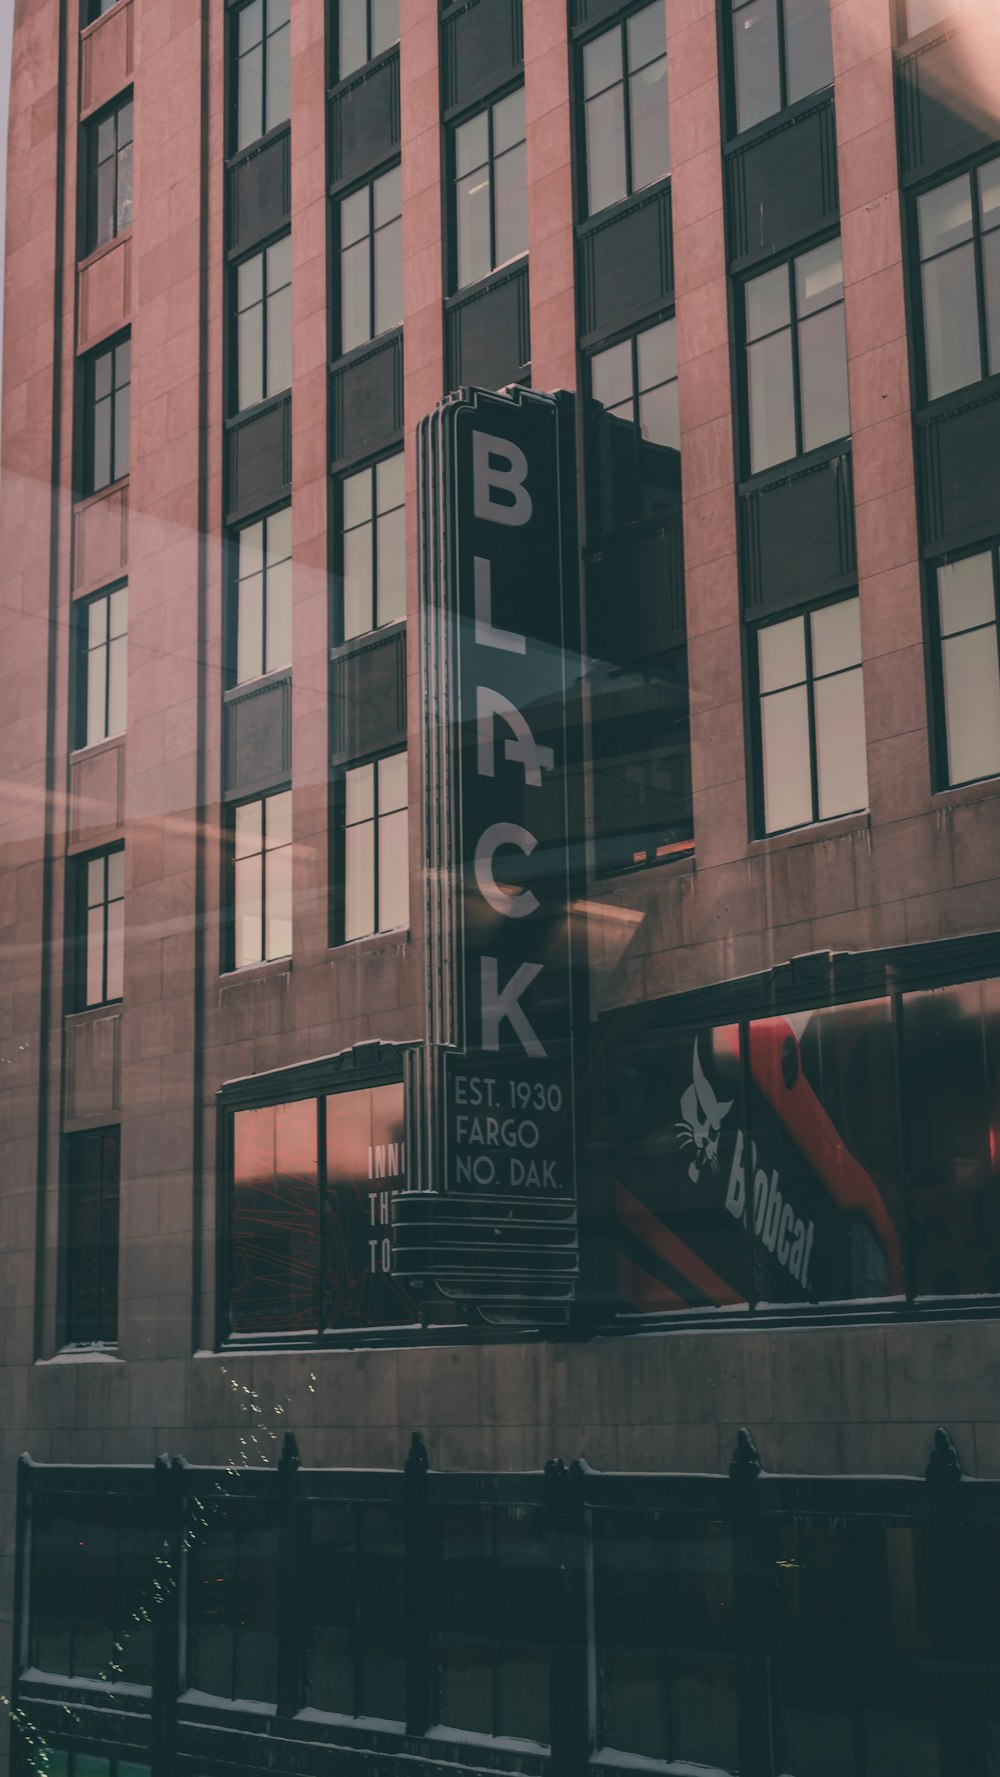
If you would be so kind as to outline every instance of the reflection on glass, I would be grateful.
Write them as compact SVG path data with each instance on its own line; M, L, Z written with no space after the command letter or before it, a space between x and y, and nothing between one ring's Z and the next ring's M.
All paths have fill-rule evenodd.
M631 193L665 176L670 171L669 125L667 108L665 14L658 1L583 47L583 75L589 214L593 214Z
M230 1308L233 1331L293 1330L318 1326L319 1236L317 1103L312 1098L287 1104L239 1112L233 1117L234 1175L231 1242Z
M830 0L784 0L785 55L786 59L786 103L790 104L832 83L833 75Z
M237 549L236 679L239 684L290 664L292 643L291 510L287 507L241 530Z
M348 940L407 925L409 916L408 897L408 847L407 758L404 752L349 770L345 775L344 833L345 837L344 938Z
M777 0L749 0L741 5L734 0L733 15L733 41L737 121L737 130L745 130L781 109L782 103L778 41Z
M233 895L234 967L238 967L291 954L292 930L291 791L286 791L237 806L234 821L234 890Z
M847 435L850 427L840 239L834 239L782 266L751 280L745 286L750 463L754 473ZM797 327L792 332L792 289ZM794 354L798 369L798 391L796 385Z
M520 88L457 128L454 135L456 249L457 288L462 288L527 251L527 218L524 91Z

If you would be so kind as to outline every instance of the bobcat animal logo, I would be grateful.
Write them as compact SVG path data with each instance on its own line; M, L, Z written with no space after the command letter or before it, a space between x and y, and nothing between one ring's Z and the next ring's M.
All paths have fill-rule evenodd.
M719 1148L722 1121L731 1108L733 1101L720 1102L701 1067L697 1037L694 1042L692 1064L692 1083L683 1093L680 1102L682 1121L676 1124L681 1148L694 1147L695 1153L688 1167L688 1177L695 1184L708 1167L715 1174L719 1169Z

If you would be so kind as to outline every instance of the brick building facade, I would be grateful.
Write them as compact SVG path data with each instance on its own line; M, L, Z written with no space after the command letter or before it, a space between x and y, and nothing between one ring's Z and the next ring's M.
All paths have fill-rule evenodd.
M947 1426L966 1476L1000 1482L1000 1228L993 1202L1000 1164L1000 504L1000 34L991 4L874 0L495 0L342 2L163 0L18 0L11 105L0 512L0 1019L0 1533L0 1672L14 1674L13 1771L31 1769L39 1733L68 1777L389 1769L626 1769L857 1772L992 1770L999 1737L996 1626L952 1668L930 1657L999 1556L992 1514L959 1556L946 1446L922 1481L937 1428ZM580 1280L566 1325L470 1326L397 1288L372 1155L401 1143L413 1060L427 1039L417 425L452 388L523 384L575 395L580 606L584 628L585 886L569 913L589 974L588 1054L580 1084ZM120 1497L137 1501L143 1536L170 1538L231 1466L274 1467L289 1426L298 1440L265 1498L284 1537L312 1471L365 1471L364 1510L408 1513L406 1605L448 1589L421 1568L419 1511L542 1513L550 1581L555 1536L647 1512L602 1606L601 1556L580 1557L579 1608L598 1653L573 1665L573 1610L547 1633L542 1689L591 1695L591 1708L504 1713L504 1684L528 1696L538 1674L497 1654L479 1704L443 1629L418 1616L349 1700L309 1675L334 1641L240 1689L249 1607L223 1605L233 1685L214 1689L184 1607L157 1602L150 1667L125 1684L83 1603ZM781 1638L810 1608L782 1594L772 1679L753 1666L741 1474L758 1475L751 1443L724 1485L742 1426L770 1475L827 1477L830 1494L780 1500L775 1519L851 1520L854 1485L910 1477L900 1494L856 1496L888 1540L850 1548L885 1577L885 1710L842 1675L845 1717L807 1674L797 1691ZM738 1658L706 1628L695 1655L631 1644L622 1626L664 1514L725 1520L733 1487ZM816 1565L820 1614L837 1619L825 1558L784 1544L764 1562ZM593 1498L561 1493L555 1457L602 1472ZM240 1583L278 1599L275 1542Z

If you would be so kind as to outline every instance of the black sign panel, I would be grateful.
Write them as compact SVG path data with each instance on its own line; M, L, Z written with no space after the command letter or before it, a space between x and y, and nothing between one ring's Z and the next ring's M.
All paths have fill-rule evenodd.
M425 1193L398 1201L400 1264L406 1274L495 1318L524 1318L516 1303L568 1303L575 1271L575 1152L572 1107L574 1033L579 1007L573 964L574 810L579 664L571 443L572 411L569 399L516 390L504 397L476 392L446 401L421 429L424 698L427 728L424 813L428 891L429 1123L434 1132Z

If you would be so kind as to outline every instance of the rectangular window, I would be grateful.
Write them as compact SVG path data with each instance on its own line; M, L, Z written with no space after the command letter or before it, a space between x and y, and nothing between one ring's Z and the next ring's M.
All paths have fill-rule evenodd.
M292 954L292 792L287 790L238 805L234 811L233 838L233 967L238 968Z
M440 1562L432 1604L434 1653L437 1676L437 1718L444 1726L461 1731L547 1743L550 1738L548 1655L552 1642L551 1589L547 1583L545 1523L538 1507L469 1504L437 1508L434 1540Z
M590 677L595 861L599 872L615 872L659 863L693 849L689 686L686 650L678 649L627 667L595 662Z
M85 128L86 191L84 252L89 254L132 226L133 104L131 97Z
M741 132L833 82L833 70L829 0L732 0L733 77L737 133Z
M67 1139L64 1210L65 1298L65 1343L113 1343L117 1340L120 1159L120 1130L114 1128L76 1134Z
M127 692L127 587L122 585L79 603L75 609L76 687L75 745L81 749L125 732Z
M84 9L86 23L92 23L105 14L118 4L120 0L89 0Z
M956 785L1000 774L1000 651L998 647L1000 568L997 546L940 566L935 571L935 615L939 642L941 704L949 785Z
M235 652L235 681L239 684L291 665L292 655L292 572L291 507L286 507L241 529L236 542Z
M241 150L290 117L290 33L289 0L251 0L237 11L232 21L232 52L234 56L235 150Z
M758 713L764 832L779 832L866 808L868 796L859 609L857 597L827 605L808 613L757 628Z
M152 1678L153 1626L148 1606L155 1576L155 1509L152 1493L129 1489L123 1492L35 1492L32 1503L28 1583L30 1623L29 1664L46 1672L71 1678L107 1681L114 1661L125 1683L149 1686ZM83 1777L88 1765L79 1756L75 1769ZM119 1768L120 1777L129 1769L124 1763Z
M130 400L130 338L126 337L117 343L101 349L85 361L83 372L83 394L84 494L92 494L125 476L129 469Z
M453 138L455 288L461 289L525 254L528 246L524 90L520 88L455 128Z
M393 46L399 40L399 0L340 0L338 11L338 79L342 80Z
M291 243L289 234L254 254L236 267L236 319L237 405L241 411L291 386Z
M670 318L590 357L590 385L594 426L592 451L595 519L602 536L632 523L666 514L679 515L681 499L680 443L675 320Z
M343 913L341 938L346 942L382 931L406 928L409 918L409 896L407 755L401 752L349 768L343 776Z
M229 1326L233 1334L347 1329L413 1323L418 1317L412 1301L392 1274L391 1198L406 1185L403 1085L394 1083L233 1112L232 1204L228 1218L230 1246Z
M207 1515L201 1506L189 1530L191 1545L187 1590L187 1683L195 1690L216 1697L274 1703L277 1697L278 1645L277 1633L281 1551L278 1515L275 1503L267 1499L222 1497L214 1493Z
M340 201L340 328L342 353L402 325L402 257L401 172L398 166Z
M403 454L399 452L346 478L340 482L340 573L342 585L341 640L346 641L406 616L404 472Z
M308 1601L306 1607L306 1692L310 1707L349 1716L365 1715L402 1723L406 1716L405 1575L404 1514L400 1506L347 1501L311 1501L302 1508L308 1527Z
M917 197L917 210L923 315L925 396L929 401L1000 372L1000 156Z
M123 991L124 931L124 850L120 847L72 860L76 879L76 941L78 961L76 1003L78 1010L121 1000Z
M839 237L745 283L744 289L750 473L755 473L847 436L850 430L841 248Z
M587 176L587 211L591 215L660 179L670 172L669 128L667 100L665 13L661 0L657 0L587 43L582 50Z

